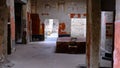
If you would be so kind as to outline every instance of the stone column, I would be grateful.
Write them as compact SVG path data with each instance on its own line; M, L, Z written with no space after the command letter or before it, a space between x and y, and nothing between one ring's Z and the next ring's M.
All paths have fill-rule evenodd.
M28 0L27 3L22 6L22 10L23 12L22 16L23 20L23 25L26 25L24 26L23 27L23 37L22 38L23 42L22 43L26 44L30 42L30 22L31 24L30 19L31 8L31 4L30 0Z
M101 7L100 9L101 0L88 0L87 3L87 14L88 12L87 21L87 52L86 50L87 54L87 68L99 68L99 53L100 41L101 37L100 39L101 34L100 36L101 30Z
M22 26L23 24L22 29L22 42L23 44L27 44L27 42L28 36L26 35L28 35L27 32L27 10L26 12L27 7L26 4L24 5L22 5Z
M115 41L114 44L114 63L113 68L120 68L120 0L116 0L116 15L115 28L115 34L114 38L115 36L114 41Z
M15 14L14 10L15 12L14 4L14 0L10 0L10 18L11 30L11 46L12 44L11 48L12 46L12 51L15 51Z
M31 42L32 39L31 30L32 32L31 27L31 20L30 16L31 12L31 0L28 0L26 6L27 19L26 17L27 23L26 24L27 28L26 33L27 31L27 41L28 43Z
M8 16L8 9L6 4L6 0L0 0L0 62L4 62L6 58L7 54L7 30Z

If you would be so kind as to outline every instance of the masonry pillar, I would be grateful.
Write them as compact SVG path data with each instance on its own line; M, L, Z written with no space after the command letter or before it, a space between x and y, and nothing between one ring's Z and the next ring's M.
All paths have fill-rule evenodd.
M6 56L7 56L7 22L8 22L8 9L6 4L6 0L0 0L0 67L2 62L5 62L6 59ZM1 68L1 67L0 68Z
M31 1L29 0L27 0L27 3L22 6L23 13L22 17L24 22L22 23L26 26L23 26L23 30L24 28L23 33L23 37L22 40L23 38L23 43L27 43L26 44L30 42L30 26L31 20L30 20L31 6ZM25 34L25 35L24 36L24 34Z
M114 58L113 68L120 68L120 0L116 0L116 14L115 27L115 35L114 38L115 36L114 42L115 40L114 45L114 56L113 60Z
M101 26L101 7L100 9L101 0L87 0L87 14L88 12L87 21L87 52L86 50L87 54L86 52L87 56L87 68L99 68L99 54L100 40Z
M23 6L22 4L22 23L23 25L22 30L23 28L22 35L22 43L25 44L27 43L28 36L27 35L27 10L26 12L27 7L25 3Z
M31 30L31 16L30 18L31 10L31 0L28 0L26 5L27 9L26 7L27 19L26 17L27 21L26 25L27 29L26 31L27 33L27 40L28 44L32 39Z
M11 30L11 41L12 47L11 45L13 52L15 49L15 18L14 5L14 0L10 0L10 18Z

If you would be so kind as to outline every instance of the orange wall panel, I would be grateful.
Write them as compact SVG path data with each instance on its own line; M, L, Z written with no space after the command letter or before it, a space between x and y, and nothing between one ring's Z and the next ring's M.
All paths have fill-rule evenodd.
M39 30L40 34L39 32L40 35L44 35L44 24L40 24L40 32Z

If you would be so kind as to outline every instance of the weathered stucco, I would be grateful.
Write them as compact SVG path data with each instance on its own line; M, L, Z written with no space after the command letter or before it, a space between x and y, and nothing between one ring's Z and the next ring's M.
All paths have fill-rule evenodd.
M66 26L65 31L67 34L70 34L71 30L71 18L83 18L84 17L85 18L84 14L86 14L86 0L73 0L75 1L69 0L37 0L37 2L35 6L36 6L34 10L35 13L36 11L39 15L41 22L44 23L45 21L45 19L58 19L59 20L59 24L60 23L64 22Z
M114 42L115 40L114 47L114 68L120 68L120 0L116 0L116 15L115 28L115 39Z
M0 3L0 65L1 63L1 62L5 62L6 61L7 51L7 30L8 16L8 7L6 3L6 0L1 0Z
M115 43L114 56L114 68L120 68L120 32L119 34L120 30L120 20L119 22L115 22Z
M12 40L15 40L15 19L14 6L14 0L10 0L10 17L11 29L11 36Z
M101 10L100 5L101 1L99 0L88 0L87 3L88 1L87 5L87 9L88 7L87 12L88 13L87 20L87 46L86 44L87 48L87 59L86 57L87 61L87 68L99 68L99 49L100 45L99 47L100 43L100 38L101 34L100 36L101 28L101 18L100 20L101 15L101 11L100 8Z
M28 0L27 4L26 5L26 13L25 11L26 17L26 23L27 31L26 29L27 35L27 40L26 38L27 42L30 42L31 38L31 22L30 18L31 10L31 0Z

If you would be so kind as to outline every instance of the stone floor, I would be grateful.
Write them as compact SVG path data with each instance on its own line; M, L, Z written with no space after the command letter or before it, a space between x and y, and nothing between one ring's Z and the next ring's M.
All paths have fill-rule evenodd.
M16 50L17 51L13 54L9 56L9 58L14 65L12 68L75 68L79 66L79 64L85 64L85 55L83 54L79 55L78 53L78 55L72 54L62 54L54 53L55 47L55 42L43 43L45 42L38 43L40 42L36 43L38 42L35 43L31 43L27 45L17 45Z
M49 43L47 42L33 42L26 45L21 45L23 44L16 45L16 53L15 51L12 55L8 56L8 58L11 62L12 64L13 62L13 66L8 68L81 68L78 66L82 65L86 65L86 58L85 54L67 54L55 53L56 42L54 41L50 41ZM103 60L105 61L100 61L102 62L102 66L110 66L110 62Z

